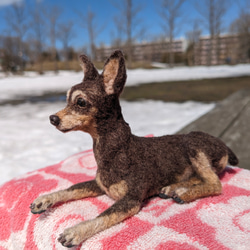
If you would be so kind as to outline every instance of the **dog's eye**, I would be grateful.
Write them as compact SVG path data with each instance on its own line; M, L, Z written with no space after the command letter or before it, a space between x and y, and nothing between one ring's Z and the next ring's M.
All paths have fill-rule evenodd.
M82 98L78 98L76 104L81 107L85 107L86 105L86 101Z

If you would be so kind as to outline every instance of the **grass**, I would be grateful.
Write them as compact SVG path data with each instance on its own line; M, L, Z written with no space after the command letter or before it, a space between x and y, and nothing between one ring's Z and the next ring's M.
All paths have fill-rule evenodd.
M69 62L58 61L57 64L57 70L67 70L80 71L81 69L79 60L78 60L67 61ZM149 62L140 61L138 62L133 62L131 66L131 69L142 68L146 69L150 69L153 68ZM44 61L43 64L43 70L44 72L49 71L54 71L55 67L55 66L54 62L50 61ZM30 71L40 71L40 64L38 63L36 63L32 65L28 65L25 70ZM104 63L102 62L94 62L95 67L100 70L102 70L104 65Z
M153 83L145 84L137 86L126 87L121 97L126 100L133 101L143 99L162 100L168 102L182 102L190 100L202 102L214 102L222 100L227 97L234 92L244 88L250 88L250 76L243 76L241 77L228 78L210 79L206 79L187 81L162 82L158 83Z
M80 71L81 69L79 62L80 61L74 60L72 61L68 61L67 63L65 62L60 62L62 61L57 62L57 69L60 70L67 70ZM44 63L43 61L43 70L44 72L49 71L54 71L55 67L54 62L49 61L45 61ZM28 65L25 70L28 71L40 71L40 64L36 63L32 65Z

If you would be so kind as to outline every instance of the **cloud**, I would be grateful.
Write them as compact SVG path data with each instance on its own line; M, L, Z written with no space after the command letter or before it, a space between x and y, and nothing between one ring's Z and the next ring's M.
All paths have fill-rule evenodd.
M16 3L20 3L24 0L1 0L0 3L0 7L6 6Z

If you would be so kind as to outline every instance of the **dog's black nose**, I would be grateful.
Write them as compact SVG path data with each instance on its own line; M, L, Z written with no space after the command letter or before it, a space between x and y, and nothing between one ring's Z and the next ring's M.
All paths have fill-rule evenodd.
M50 115L49 119L50 119L51 124L55 126L58 126L60 122L60 118L56 115Z

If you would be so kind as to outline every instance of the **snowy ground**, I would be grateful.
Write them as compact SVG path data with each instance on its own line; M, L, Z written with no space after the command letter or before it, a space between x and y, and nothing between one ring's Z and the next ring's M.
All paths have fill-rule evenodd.
M33 72L27 72L24 77L15 76L11 76L7 78L2 74L0 74L0 101L2 101L29 95L39 95L45 91L47 92L60 91L66 91L74 84L81 82L83 76L83 72L77 72L61 71L57 76L53 72L49 72L42 76L40 76ZM190 67L178 67L170 69L161 69L143 70L145 69L128 70L128 76L126 86L138 85L138 84L155 82L170 81L176 81L196 79L221 78L224 77L235 77L245 75L250 75L250 64L241 64L243 65L228 66L228 65L205 67L206 66Z
M11 105L0 105L0 184L4 183L12 178L24 173L58 162L75 153L92 147L92 142L90 136L81 132L73 132L64 134L56 130L49 122L48 117L66 105L62 102L49 103L42 102L38 103L26 103L15 106ZM133 133L144 136L148 134L161 135L174 133L192 121L213 108L215 104L204 104L190 101L182 104L148 100L140 102L128 102L122 101L123 114L126 120L131 126ZM45 92L54 91L65 91L72 86L72 84L79 83L83 77L83 73L67 72L60 72L57 76L52 73L48 73L43 76L39 76L34 73L29 73L24 76L15 76L5 77L0 74L0 102L6 100L17 98L24 95L41 95ZM151 70L136 70L128 72L128 85L136 84L155 81L170 80L174 80L215 77L223 77L243 75L250 75L250 65L240 65L238 66L201 67Z

